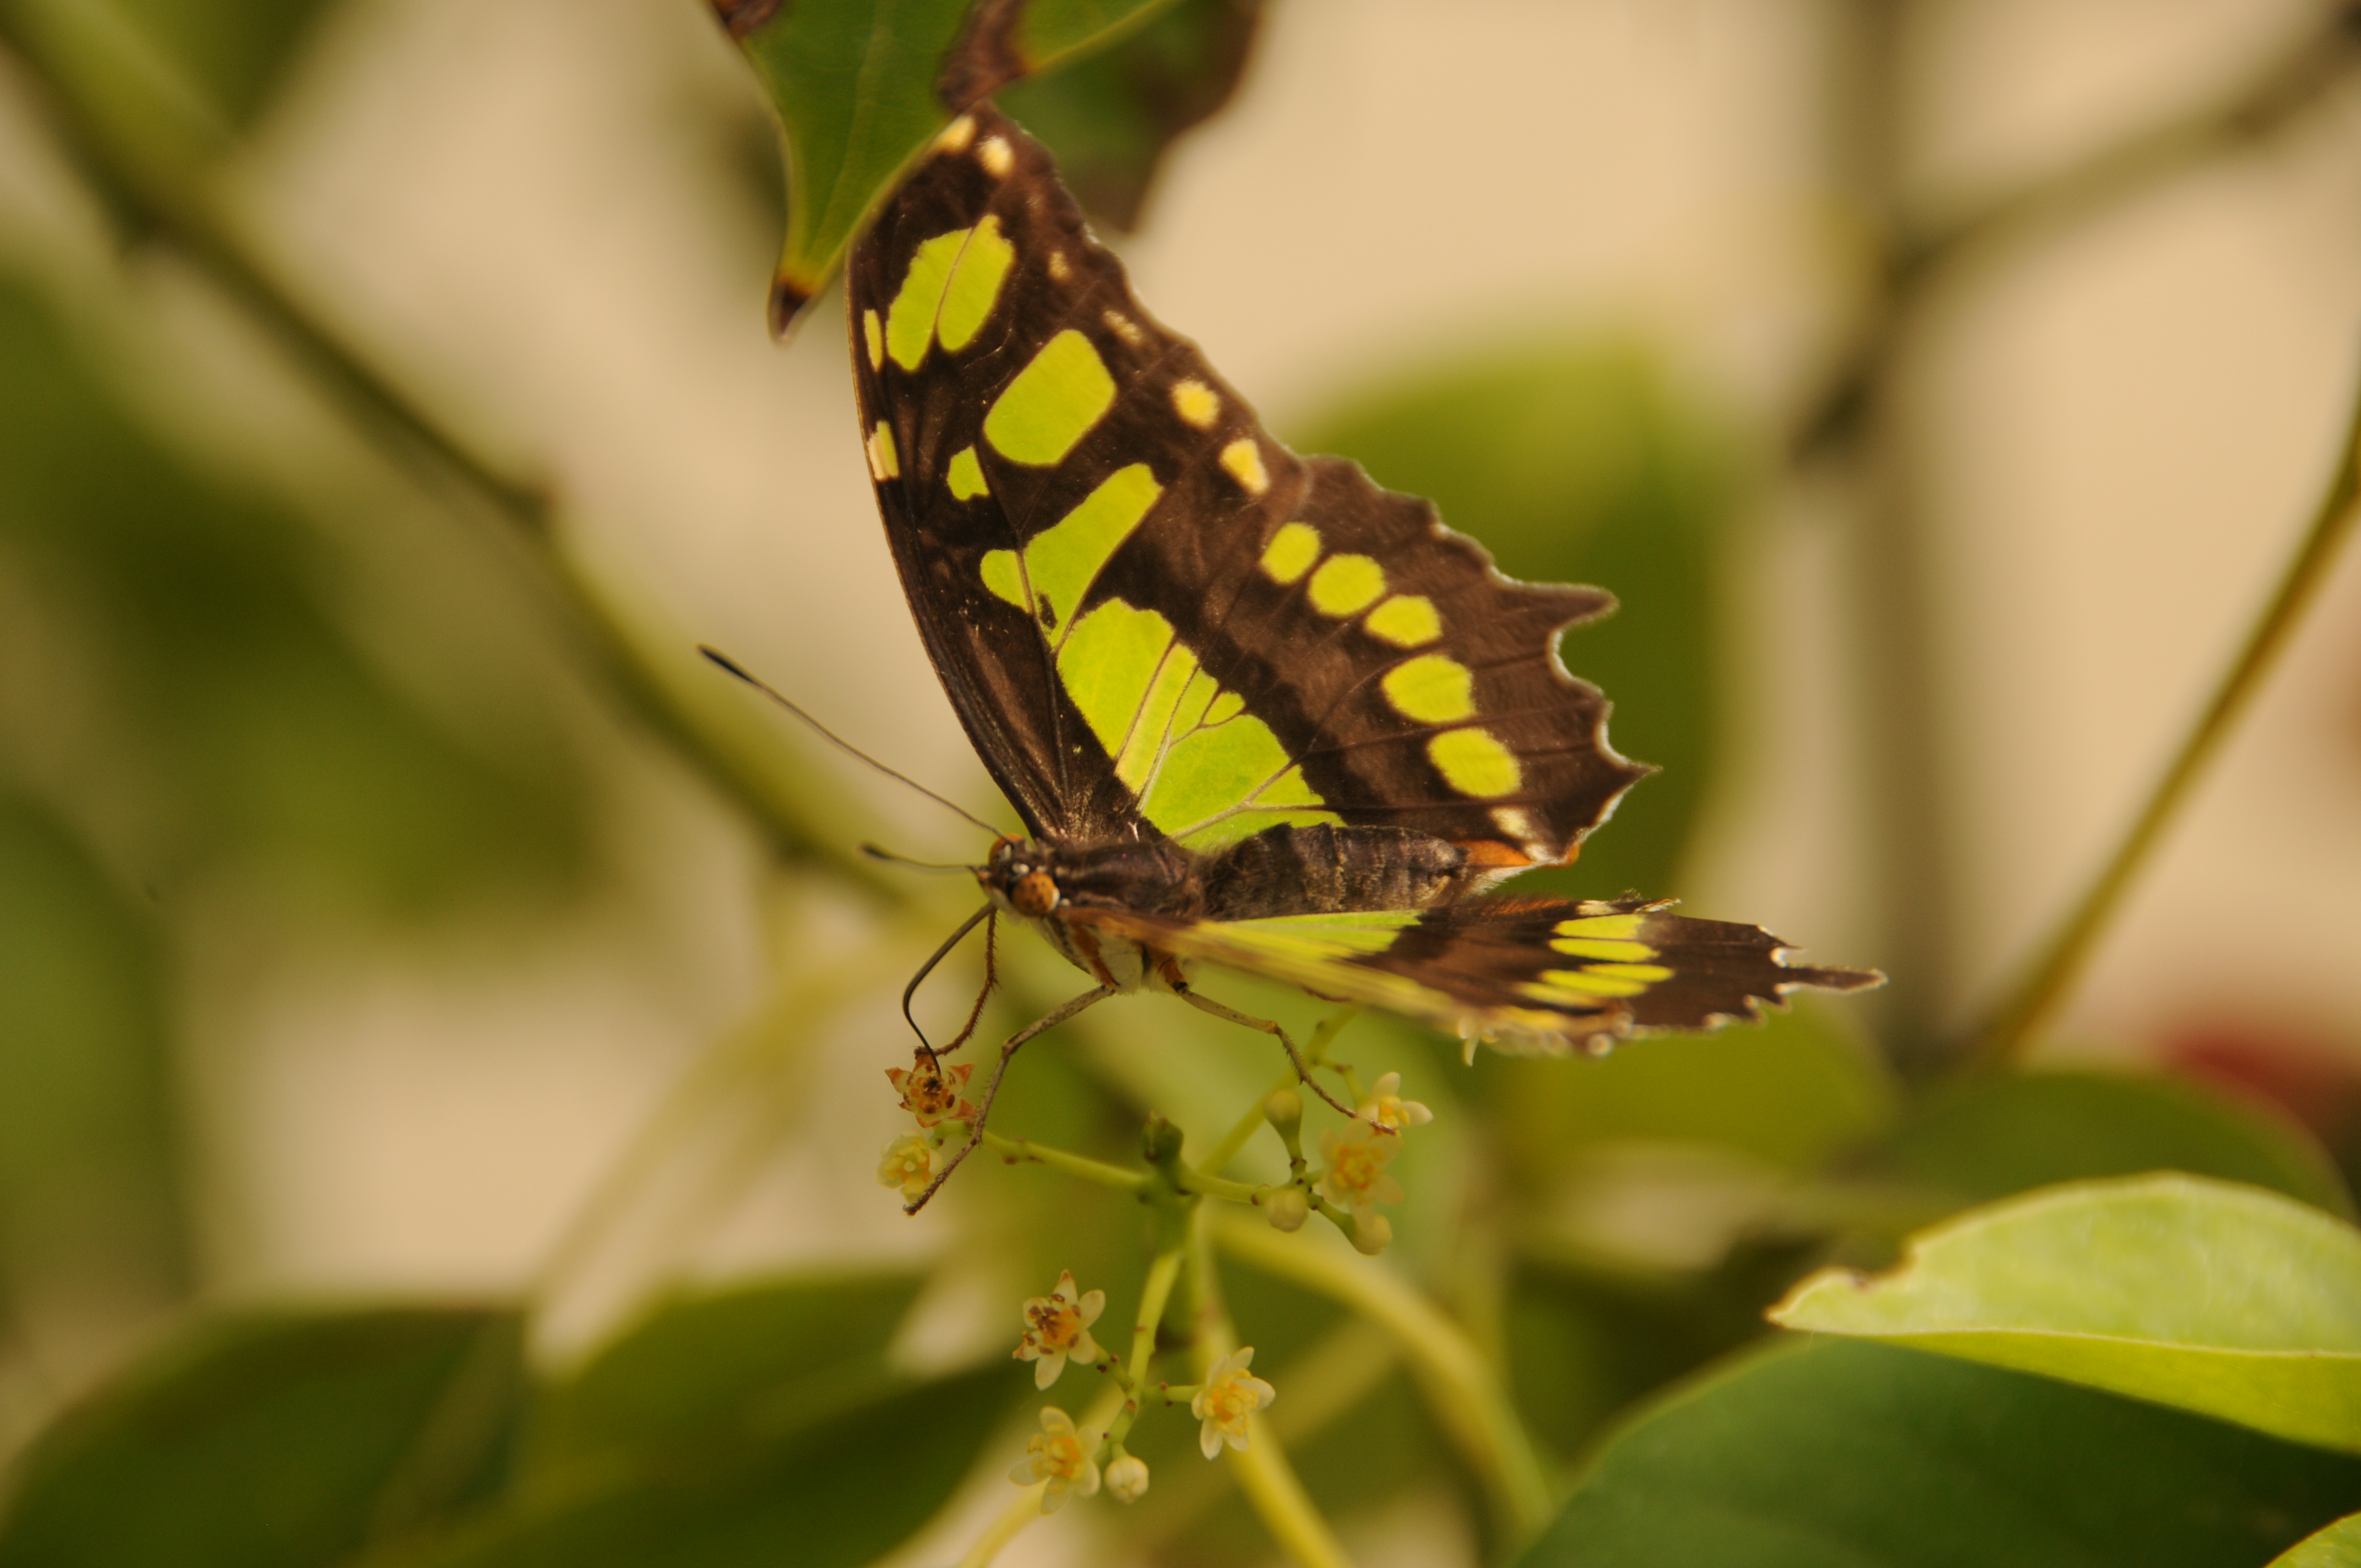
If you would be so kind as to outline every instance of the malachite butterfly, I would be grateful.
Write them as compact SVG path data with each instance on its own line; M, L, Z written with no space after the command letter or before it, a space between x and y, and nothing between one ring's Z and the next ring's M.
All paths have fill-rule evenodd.
M1299 456L1267 436L1246 401L1135 299L1119 261L1093 239L1045 150L986 104L955 118L875 218L849 262L851 343L864 447L890 545L920 635L968 734L1030 837L999 841L977 873L995 909L1027 920L1097 984L1052 1019L1120 991L1153 987L1260 1027L1195 993L1190 975L1204 964L1276 978L1321 996L1391 1011L1508 1051L1600 1050L1616 1038L1751 1019L1799 986L1850 991L1879 983L1875 972L1788 963L1781 940L1757 927L1673 915L1668 901L1498 897L1491 890L1525 867L1564 865L1646 768L1619 756L1606 739L1607 701L1558 663L1558 634L1613 606L1601 589L1513 582L1421 499L1381 490L1352 462Z

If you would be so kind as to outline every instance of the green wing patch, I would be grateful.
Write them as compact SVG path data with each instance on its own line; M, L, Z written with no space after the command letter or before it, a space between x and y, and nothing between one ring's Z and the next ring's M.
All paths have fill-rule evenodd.
M1851 992L1883 983L1877 972L1788 963L1784 943L1761 927L1672 915L1670 902L1468 899L1430 910L1307 915L1194 923L1097 910L1071 912L1066 918L1107 928L1160 951L1290 982L1323 996L1380 1007L1461 1035L1471 1053L1478 1041L1512 1052L1555 1054L1604 1048L1619 1038L1756 1020L1799 986Z
M861 420L889 537L923 640L978 751L1035 833L1082 840L1165 837L1206 852L1279 824L1389 826L1487 849L1488 865L1562 862L1644 770L1615 754L1605 739L1606 701L1556 662L1557 632L1612 606L1600 589L1520 585L1498 575L1480 547L1444 528L1427 502L1382 491L1349 462L1301 458L1275 442L1191 344L1158 324L1132 295L1121 264L1091 236L1044 150L986 104L955 121L857 247L849 273Z

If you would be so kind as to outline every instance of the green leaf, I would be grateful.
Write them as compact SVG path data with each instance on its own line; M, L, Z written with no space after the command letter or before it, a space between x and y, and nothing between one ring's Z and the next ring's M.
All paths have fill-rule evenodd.
M902 171L964 105L1018 77L1056 67L1117 40L1171 0L715 0L716 10L751 62L782 125L788 190L788 226L770 302L773 329L782 334L834 271L850 239Z
M1609 618L1569 630L1560 652L1568 669L1599 685L1615 703L1611 734L1619 751L1664 769L1625 795L1611 822L1585 842L1577 867L1520 876L1518 891L1594 896L1667 892L1719 758L1721 684L1711 573L1719 528L1731 500L1727 465L1701 419L1676 400L1637 351L1595 342L1504 350L1413 377L1310 424L1295 445L1355 457L1383 485L1434 499L1445 523L1483 542L1509 575L1526 580L1599 583L1614 591L1621 607Z
M2279 1116L2172 1080L2116 1073L2036 1072L1994 1075L1970 1080L1928 1099L1872 1162L1877 1170L1952 1196L1964 1206L2064 1182L2170 1169L2269 1189L2349 1218L2353 1204L2332 1162L2301 1127Z
M1262 0L1181 0L1121 42L1057 73L1012 83L995 96L1000 106L1053 150L1065 181L1098 223L1120 230L1135 229L1163 157L1178 137L1224 107L1235 91L1253 45L1263 10Z
M2275 1560L2270 1568L2361 1568L2361 1513L2341 1519L2308 1538Z
M1657 1568L1672 1563L1757 1568L2250 1568L2350 1508L2361 1492L2361 1461L2279 1442L2245 1430L2056 1382L1869 1343L1833 1340L1755 1354L1667 1398L1624 1428L1597 1456L1551 1529L1518 1560L1521 1568Z
M186 1262L185 1212L178 1186L178 1144L172 1076L167 1055L163 956L153 909L118 887L70 827L39 804L0 788L0 1300L27 1288L72 1289L105 1280L131 1302L148 1308L184 1288Z
M1481 1052L1471 1070L1473 1091L1499 1118L1499 1145L1527 1182L1549 1183L1575 1148L1629 1141L1699 1143L1730 1148L1784 1168L1804 1170L1883 1130L1895 1114L1895 1091L1867 1047L1850 1034L1839 1013L1805 1001L1753 1028L1733 1027L1714 1034L1650 1039L1569 1072L1565 1062Z
M1824 1269L1800 1284L1771 1316L1791 1329L1871 1337L2073 1381L2244 1424L2283 1438L2361 1453L2361 1230L2272 1192L2194 1178L2166 1174L2059 1188L1970 1213L1913 1239L1903 1267L1871 1279L1846 1269Z
M509 1310L401 1309L327 1314L247 1313L203 1321L173 1339L44 1431L23 1460L13 1502L0 1524L0 1566L27 1568L106 1563L109 1568L308 1568L338 1561L372 1540L427 1525L488 1488L504 1458L522 1377L521 1320Z
M646 1314L572 1377L550 1388L536 1419L527 1463L535 1471L554 1468L602 1452L660 1449L704 1432L785 1429L850 1398L875 1396L888 1378L884 1352L924 1281L919 1275L892 1273L767 1281L664 1303Z
M1030 1380L1016 1365L996 1366L911 1387L783 1434L746 1433L664 1445L573 1473L561 1484L532 1486L511 1505L433 1548L389 1560L408 1568L641 1568L656 1563L679 1568L862 1568L914 1533L939 1509L975 1463L983 1442Z

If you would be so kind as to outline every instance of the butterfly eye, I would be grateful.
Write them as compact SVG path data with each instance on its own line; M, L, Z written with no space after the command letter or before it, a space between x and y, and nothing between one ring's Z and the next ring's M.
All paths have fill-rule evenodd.
M1047 872L1036 870L1026 873L1016 881L1010 894L1011 903L1019 913L1030 916L1045 916L1055 908L1060 900L1060 892L1054 880Z

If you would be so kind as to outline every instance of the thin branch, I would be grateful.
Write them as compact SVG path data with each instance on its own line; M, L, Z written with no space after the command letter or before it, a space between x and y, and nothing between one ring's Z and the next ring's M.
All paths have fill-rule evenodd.
M339 409L400 464L430 476L499 517L533 563L548 608L598 676L631 711L736 801L785 858L822 860L878 893L900 901L907 889L855 852L850 836L823 826L832 816L817 775L789 780L758 755L762 748L697 711L722 712L668 670L690 642L651 631L613 585L599 581L561 545L556 506L546 487L506 474L448 424L379 373L332 326L280 282L204 199L212 181L205 168L159 170L124 144L0 13L0 38L19 75L40 94L47 126L64 157L130 243L160 247L188 263L272 336Z
M2353 531L2361 496L2361 393L2356 393L2334 469L2306 536L2237 658L2115 852L2026 973L1970 1039L1975 1061L1990 1064L2009 1062L2023 1054L2042 1020L2072 987L2131 884L2282 651Z
M2136 132L1958 218L1915 232L1892 214L1882 299L1796 426L1790 450L1799 463L1849 444L1905 334L1905 322L1941 273L1997 244L2092 220L2210 161L2244 153L2267 143L2330 98L2361 69L2361 3L2331 6L2318 24L2203 104Z

